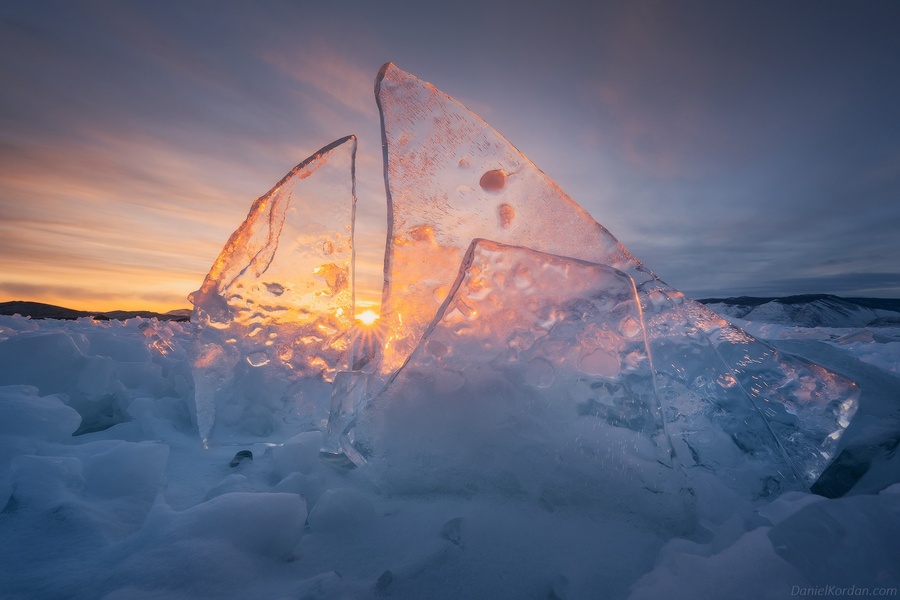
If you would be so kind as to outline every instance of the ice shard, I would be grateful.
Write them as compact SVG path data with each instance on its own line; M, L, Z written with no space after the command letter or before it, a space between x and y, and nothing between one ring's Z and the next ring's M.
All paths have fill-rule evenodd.
M336 373L347 368L353 313L353 221L355 206L354 169L356 138L351 135L328 145L292 169L276 186L254 202L246 219L230 237L199 290L191 295L195 333L191 348L198 426L204 443L236 443L283 440L304 429L319 429L325 424L331 401L331 383Z
M385 283L382 308L382 325L390 332L382 367L386 373L398 367L413 348L448 292L470 242L477 237L512 245L524 245L543 252L598 262L616 267L641 267L622 245L605 229L487 123L435 87L388 63L381 70L376 81L376 98L381 113L388 205L388 235L385 259Z
M474 241L465 255L457 278L414 352L377 397L360 412L355 433L358 447L387 484L404 493L439 489L464 493L481 490L531 494L547 502L613 502L620 507L635 509L634 502L651 502L685 509L654 383L651 360L633 279L619 269L483 240ZM665 491L665 501L655 496Z
M461 270L433 321L402 368L391 376L382 392L363 407L357 418L356 445L385 482L401 491L491 489L504 486L560 501L585 494L584 485L611 494L619 507L638 501L644 490L678 485L678 467L696 467L711 472L746 498L754 499L804 487L805 482L783 449L767 419L741 389L733 374L677 309L667 310L667 340L651 340L634 279L612 267L476 239L463 259ZM656 360L677 363L681 378L673 379L666 368L656 368ZM404 480L402 473L415 473L415 479Z
M617 268L633 279L644 316L649 351L658 358L653 362L665 419L670 422L678 459L684 465L717 468L721 454L701 452L696 416L718 414L732 423L729 434L736 449L746 453L770 452L768 431L776 436L777 448L792 472L783 477L811 483L826 466L857 405L858 389L848 380L801 359L785 355L741 331L662 282L587 213L496 131L445 93L388 63L376 79L376 96L381 114L389 211L382 318L388 336L382 363L383 374L399 368L417 345L448 294L468 245L478 237Z

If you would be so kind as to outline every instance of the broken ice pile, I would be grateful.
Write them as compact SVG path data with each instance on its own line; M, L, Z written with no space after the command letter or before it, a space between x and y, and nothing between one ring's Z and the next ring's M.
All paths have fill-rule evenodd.
M255 202L248 219L231 238L194 299L194 365L200 435L213 441L281 441L302 430L326 428L331 444L390 480L393 465L411 461L431 473L414 482L393 480L395 487L466 486L474 482L543 494L574 473L596 483L616 476L660 481L658 470L710 472L744 494L756 497L810 485L826 467L857 406L858 390L852 381L758 341L662 282L502 136L449 96L389 63L378 74L375 97L381 110L389 222L379 346L366 371L354 371L351 339L352 315L353 142L341 139L301 164L272 191ZM546 482L531 475L555 464Z

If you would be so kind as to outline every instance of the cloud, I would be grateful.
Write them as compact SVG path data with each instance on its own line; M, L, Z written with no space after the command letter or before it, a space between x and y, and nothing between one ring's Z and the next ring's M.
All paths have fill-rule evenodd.
M377 119L377 113L372 97L374 75L354 61L340 55L326 44L312 43L307 51L300 54L288 54L274 50L265 51L262 58L272 67L309 91L312 95L328 101L367 118Z
M659 3L550 8L535 2L511 15L497 6L460 5L397 10L362 3L351 13L336 5L274 2L265 11L238 3L216 11L197 4L122 2L108 6L59 3L17 7L0 25L0 251L4 256L0 279L26 284L30 273L77 288L76 276L99 277L89 288L124 287L130 273L164 287L167 276L188 292L194 289L250 206L292 167L323 145L349 132L359 135L357 241L360 293L380 297L385 212L378 116L372 96L373 77L382 60L393 59L462 100L488 119L665 280L683 289L794 289L800 285L882 289L893 284L877 277L869 284L844 277L845 273L890 273L897 262L900 206L897 202L896 81L876 74L895 71L896 45L894 32L863 11L845 17L868 24L857 37L839 23L791 8L777 21L764 10L726 5L698 12Z
M874 297L895 298L900 297L900 273L879 273L849 272L829 276L785 278L733 286L729 287L724 295L733 296L745 295L763 297L772 297L813 293L824 293L848 297ZM693 297L722 297L724 289L712 287L693 290Z
M16 274L4 274L0 280L0 299L5 300L24 300L44 302L81 310L152 310L161 312L190 306L185 296L200 285L192 280L164 273L148 273L141 277L139 273L109 272L101 269L96 271L85 270L50 274L38 271L25 275L31 279L19 279Z

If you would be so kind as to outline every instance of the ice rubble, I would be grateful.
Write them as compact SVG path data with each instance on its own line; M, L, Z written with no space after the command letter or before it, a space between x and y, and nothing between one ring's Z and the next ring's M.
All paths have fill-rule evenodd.
M234 233L194 300L198 333L193 349L200 435L217 441L282 441L295 432L322 428L329 413L326 450L343 450L360 464L360 454L397 457L406 442L417 447L420 432L402 430L403 414L436 404L453 408L459 418L436 424L427 436L448 439L446 446L432 442L428 460L469 438L492 437L485 422L471 428L458 422L470 402L470 424L493 411L527 409L533 397L548 401L558 425L529 433L560 460L573 448L602 453L603 435L645 436L633 449L615 451L640 455L643 443L655 448L660 463L713 471L753 498L811 484L827 465L857 406L858 391L851 381L802 359L786 355L746 334L662 282L495 130L445 93L388 63L376 79L376 98L381 112L389 222L381 325L384 341L365 371L353 371L348 357L353 306L349 287L353 196L352 145L341 139L304 162L270 193L256 201L246 222ZM644 347L632 357L626 386L614 320L595 325L594 358L566 359L579 334L532 318L521 298L553 297L547 286L568 291L550 302L591 305L604 285L631 287L629 318ZM493 263L493 276L506 281L469 296L461 283L475 278L484 261ZM280 225L286 211L301 206L317 216L288 234ZM449 324L448 302L480 333L478 344ZM546 389L528 384L531 377L541 381L564 362L570 374ZM591 284L552 279L548 265L557 263L559 272L584 272ZM518 338L502 324L511 315L529 325ZM472 349L478 346L509 355L507 365ZM604 419L603 434L577 429ZM421 386L433 386L439 400L429 401ZM505 312L486 311L484 303L505 305ZM290 199L293 184L309 198ZM591 318L583 311L579 327L587 328ZM623 417L631 409L644 416ZM543 347L555 335L556 346Z
M752 502L721 483L721 472L663 467L657 448L628 428L606 427L600 411L588 416L613 435L640 441L644 455L578 456L572 467L596 465L581 491L568 479L567 498L546 494L536 501L504 477L473 479L482 487L453 492L465 478L445 470L450 485L425 493L388 494L366 478L370 468L344 470L318 458L319 432L306 432L281 445L252 447L254 459L230 468L235 446L200 447L191 408L190 365L182 349L190 345L191 325L151 320L59 322L0 316L0 439L0 592L4 598L132 599L355 598L598 598L785 598L795 586L807 590L830 585L891 589L900 583L898 455L887 451L845 498L829 499L805 493L788 493ZM865 399L846 435L859 448L875 443L884 429L897 436L897 378L857 360L852 346L828 347L861 384ZM612 464L645 459L666 474L651 489L668 492L678 480L687 483L696 506L683 506L684 495L646 493L632 497L628 509L609 510L612 502L640 484L641 471L609 469ZM532 438L477 458L513 473L526 459L544 469L568 467L533 452ZM390 484L433 478L415 457L404 455L392 470ZM576 270L608 274L603 297L625 299L623 277L606 267L575 262ZM632 302L617 309L603 303L589 324L621 322ZM438 419L423 411L404 416L423 440ZM554 389L544 368L518 387L539 392ZM498 261L527 259L533 251L514 249L493 256ZM525 466L525 484L565 478L553 473L528 473ZM108 373L93 383L100 392L89 396L79 389L83 378ZM103 413L113 421L98 422L73 437L80 423ZM60 337L71 339L77 352L56 355ZM807 352L823 346L800 337L794 341ZM113 365L102 374L89 365L93 358ZM568 260L551 257L547 268L557 272ZM155 345L154 335L167 341L169 349ZM520 293L556 294L538 288ZM575 355L560 364L576 367ZM635 348L641 343L620 333ZM558 328L574 324L561 318Z
M46 405L45 397L63 396L67 406L79 416L73 427L66 421L60 434L66 438L72 433L82 434L105 429L125 419L132 397L143 395L175 397L191 394L191 374L182 364L174 365L172 361L185 359L185 351L171 338L182 329L176 322L162 327L156 320L134 319L128 327L117 321L110 321L106 327L93 327L72 332L62 327L39 327L33 322L18 323L19 329L0 327L0 386L25 386L27 396L34 396L29 405ZM48 404L40 412L57 410ZM46 421L54 422L49 414ZM36 412L35 419L41 420Z
M247 218L231 236L198 291L193 293L195 336L192 347L198 425L204 443L235 443L264 440L283 441L298 431L323 427L330 407L331 383L336 373L349 369L349 335L353 320L352 224L355 207L354 166L357 139L350 135L329 144L291 170L274 188L254 202Z

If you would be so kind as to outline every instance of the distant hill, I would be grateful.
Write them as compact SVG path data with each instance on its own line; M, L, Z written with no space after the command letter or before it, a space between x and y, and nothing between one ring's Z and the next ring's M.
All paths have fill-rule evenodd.
M782 297L754 297L708 298L698 300L720 315L733 317L749 321L808 327L882 327L887 326L900 327L900 299L866 298L844 298L832 295L817 294Z
M698 300L721 315L750 321L807 327L900 327L900 299L866 298L845 298L832 295L818 294L781 297L752 297L706 298ZM0 302L0 315L18 314L36 319L62 319L69 320L85 317L91 317L98 320L123 320L138 317L177 321L189 321L192 309L180 309L162 313L147 311L119 311L97 312L81 311L43 303L23 301Z
M97 320L124 320L136 317L149 318L156 318L160 320L183 321L189 321L191 309L179 309L164 313L159 313L151 311L117 311L99 312L81 311L44 303L24 301L10 301L0 303L0 315L11 315L18 314L22 316L28 316L34 319L55 319L72 320L83 317L90 317Z

